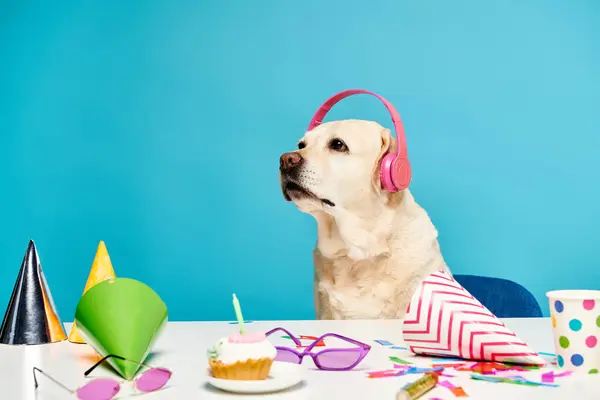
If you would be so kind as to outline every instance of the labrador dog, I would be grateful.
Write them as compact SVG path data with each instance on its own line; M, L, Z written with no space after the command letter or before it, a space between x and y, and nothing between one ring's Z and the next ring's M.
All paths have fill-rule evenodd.
M314 278L314 299L317 319L402 319L413 293L424 278L431 273L440 270L450 273L441 253L437 238L438 233L425 210L418 205L408 189L394 193L383 191L379 176L380 161L387 152L396 150L396 141L388 130L375 122L359 120L344 120L325 123L308 132L299 142L297 150L282 155L280 159L280 181L284 199L294 202L298 209L313 216L317 223L317 242L313 254L315 271Z

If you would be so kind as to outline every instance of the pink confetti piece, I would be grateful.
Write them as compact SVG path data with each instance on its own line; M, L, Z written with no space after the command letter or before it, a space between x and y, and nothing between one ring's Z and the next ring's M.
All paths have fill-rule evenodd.
M369 374L380 374L391 373L395 373L398 371L391 369L387 369L389 370L382 370L372 371L366 372Z
M403 369L405 370L410 368L410 367L406 365L394 364L394 368L397 369Z
M457 387L449 381L447 380L440 380L442 381L438 381L438 385L446 388L451 390L452 389Z
M468 397L463 388L459 386L453 385L450 381L446 380L441 380L443 381L438 381L438 385L448 389L453 393L455 397Z
M554 374L554 376L555 378L560 377L564 377L569 376L574 372L572 371L565 371L563 372L562 372L558 374Z
M380 378L393 377L405 375L405 370L401 370L395 369L393 370L387 370L375 371L367 372L368 379L369 378Z
M554 381L554 373L553 371L549 371L549 372L542 374L542 382L549 383L553 383Z

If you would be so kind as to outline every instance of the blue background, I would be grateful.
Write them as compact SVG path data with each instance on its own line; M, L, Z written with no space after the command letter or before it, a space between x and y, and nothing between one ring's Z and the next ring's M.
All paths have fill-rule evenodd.
M392 100L404 119L414 174L412 191L438 227L443 253L454 272L490 275L518 281L534 292L547 315L545 291L560 288L600 288L599 182L600 178L600 3L539 0L490 2L473 1L323 0L283 1L202 1L2 2L0 17L0 308L8 301L29 238L35 239L52 293L63 321L71 321L100 239L106 241L117 275L139 279L154 288L169 306L171 320L232 320L231 293L237 291L247 319L313 319L312 252L316 237L314 221L283 200L278 184L278 156L294 147L320 102L340 90L357 87L373 90ZM374 119L389 127L386 111L375 99L360 95L337 106L329 118Z

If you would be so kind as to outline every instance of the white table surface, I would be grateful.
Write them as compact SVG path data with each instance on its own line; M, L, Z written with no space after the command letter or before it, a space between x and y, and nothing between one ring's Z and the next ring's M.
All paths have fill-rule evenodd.
M297 399L393 400L398 389L405 384L414 380L421 375L374 379L366 378L366 371L388 369L393 365L387 358L392 355L411 361L409 352L401 350L391 350L374 342L375 339L387 340L402 347L401 322L396 320L377 320L373 321L314 321L254 322L247 325L248 330L267 330L281 325L296 335L319 335L329 332L335 332L372 345L372 350L355 370L347 372L330 372L317 370L308 357L302 363L306 368L306 381L284 392L256 395L239 395L222 392L206 384L207 368L206 349L217 340L232 333L238 326L223 322L169 322L154 347L149 364L168 368L175 373L167 387L158 392L142 395L148 399L230 399L234 398ZM82 375L97 359L93 350L87 344L73 344L65 341L47 345L25 346L12 346L0 345L0 399L28 399L51 400L72 398L69 394L41 376L39 389L34 389L32 367L37 366L74 389L89 380ZM597 375L580 378L560 378L560 388L537 387L472 381L466 372L450 380L463 387L471 399L495 400L500 399L600 399L600 380ZM539 319L505 319L505 323L536 351L554 352L550 319ZM448 389L438 387L421 398L457 399ZM124 383L118 398L137 398L129 383ZM101 367L91 375L119 377L108 367ZM273 344L291 343L277 335ZM67 334L71 324L66 323Z

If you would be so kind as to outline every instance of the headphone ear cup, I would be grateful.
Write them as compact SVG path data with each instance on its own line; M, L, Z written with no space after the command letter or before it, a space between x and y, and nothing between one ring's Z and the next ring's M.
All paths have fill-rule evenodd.
M381 184L383 189L389 192L394 192L398 191L392 178L393 172L393 168L394 160L396 159L397 153L387 153L382 159L380 165L380 178Z
M392 162L390 174L391 174L391 180L398 191L406 189L409 185L412 176L412 172L410 164L408 158L398 157L393 160Z
M412 173L410 164L407 158L402 157L398 157L397 153L388 153L382 159L380 167L380 178L383 189L389 192L395 192L406 189L411 181Z

